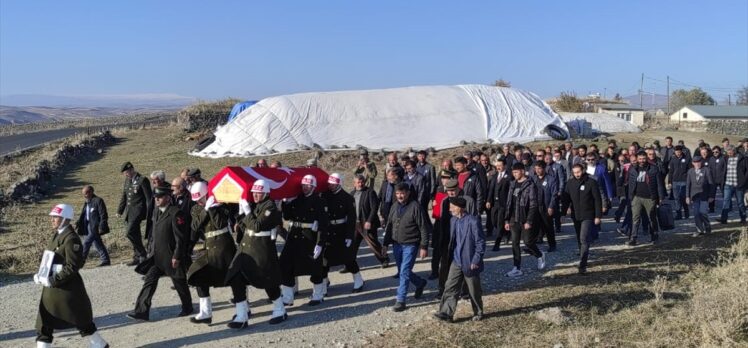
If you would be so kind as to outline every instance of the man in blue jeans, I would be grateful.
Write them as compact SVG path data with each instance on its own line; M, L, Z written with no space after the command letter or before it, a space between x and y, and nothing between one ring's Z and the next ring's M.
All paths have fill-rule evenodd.
M726 224L729 211L732 210L732 197L735 196L740 217L742 223L746 223L746 208L744 200L744 195L748 186L748 156L736 152L734 146L730 145L727 148L727 166L724 181L723 208L721 214L721 223Z
M384 245L393 245L393 252L399 272L399 286L397 290L396 303L392 308L393 311L399 312L406 309L405 302L408 290L409 283L413 283L416 287L414 298L420 299L427 282L412 271L418 256L424 259L428 254L429 237L432 229L430 220L421 205L414 200L410 199L410 186L406 183L398 183L395 188L395 197L397 202L391 207L387 220L384 239Z

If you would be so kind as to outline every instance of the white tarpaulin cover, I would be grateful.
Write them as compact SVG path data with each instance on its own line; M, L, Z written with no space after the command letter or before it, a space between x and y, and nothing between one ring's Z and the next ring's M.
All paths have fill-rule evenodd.
M613 133L637 133L642 131L637 126L625 120L609 114L601 113L583 113L561 112L560 115L564 122L568 123L578 119L582 119L590 123L593 130L598 132Z
M247 156L301 149L305 146L311 147L316 144L324 148L360 145L374 149L428 148L445 148L457 146L462 141L486 142L488 138L496 142L523 142L549 138L542 130L548 125L554 125L566 131L566 127L559 116L535 94L517 89L480 85L459 85L455 86L427 86L373 90L294 94L263 99L242 112L233 120L215 131L216 140L202 150L193 154L206 157Z

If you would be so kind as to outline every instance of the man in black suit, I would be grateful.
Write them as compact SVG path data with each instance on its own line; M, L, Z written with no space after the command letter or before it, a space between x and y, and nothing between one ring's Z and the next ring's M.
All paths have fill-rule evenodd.
M85 201L80 215L76 225L76 229L79 235L84 235L83 248L82 254L84 262L87 258L90 249L93 244L99 254L100 260L99 267L110 265L110 260L108 252L101 238L102 235L109 233L108 218L107 208L103 200L94 194L94 188L90 185L85 185L82 190Z
M380 202L376 192L372 189L366 186L367 178L364 174L358 174L353 178L354 190L350 191L354 199L356 215L356 231L352 246L353 250L353 255L357 255L361 242L365 240L377 259L381 264L382 268L389 267L389 259L378 238L377 232L380 225L380 221L378 215L378 211ZM340 272L345 273L350 272L350 270L345 269Z
M133 260L126 265L130 266L134 266L138 264L147 257L147 253L142 241L141 228L141 223L146 217L152 201L152 190L148 179L136 172L132 163L126 162L121 166L121 171L125 178L122 195L119 204L117 212L117 216L124 216L124 220L126 224L127 238L132 244L134 251Z
M189 238L185 215L175 206L171 204L171 189L168 183L155 188L154 193L157 206L154 210L153 225L153 254L148 258L153 260L153 264L146 272L143 286L136 302L135 310L127 314L130 319L149 321L149 313L151 305L151 300L156 290L159 278L163 276L170 277L182 303L182 309L178 316L187 316L193 312L191 297L186 277L186 270L190 267L191 259L187 250Z
M499 251L502 238L510 239L510 232L504 228L503 217L505 214L505 207L509 192L509 186L510 182L513 178L507 170L506 159L502 157L495 161L496 172L489 180L489 188L486 203L486 207L490 212L493 224L492 228L497 230L497 237L492 250Z

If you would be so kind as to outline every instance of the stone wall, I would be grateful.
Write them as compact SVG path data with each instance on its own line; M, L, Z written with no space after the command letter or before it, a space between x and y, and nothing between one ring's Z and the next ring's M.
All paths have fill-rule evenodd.
M234 99L228 99L209 103L200 103L187 107L179 112L177 116L177 120L184 130L190 132L210 130L214 130L218 125L225 124L232 107L240 100Z
M66 165L81 158L101 153L105 147L114 143L115 139L108 130L107 131L65 144L55 151L51 158L42 160L35 164L31 174L24 177L8 187L6 191L2 193L0 205L6 204L12 202L34 202L40 200L46 193L46 188L53 177L61 172Z

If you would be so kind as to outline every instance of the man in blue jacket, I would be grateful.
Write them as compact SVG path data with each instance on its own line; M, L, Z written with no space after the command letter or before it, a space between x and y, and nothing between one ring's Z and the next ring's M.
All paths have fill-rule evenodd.
M452 321L461 291L465 285L467 286L474 315L471 320L476 321L481 320L483 315L482 292L479 275L484 269L483 257L485 250L485 237L481 225L479 217L472 215L466 214L466 200L461 197L449 197L451 217L451 235L449 245L449 249L452 259L439 310L435 315L439 319L445 321Z

